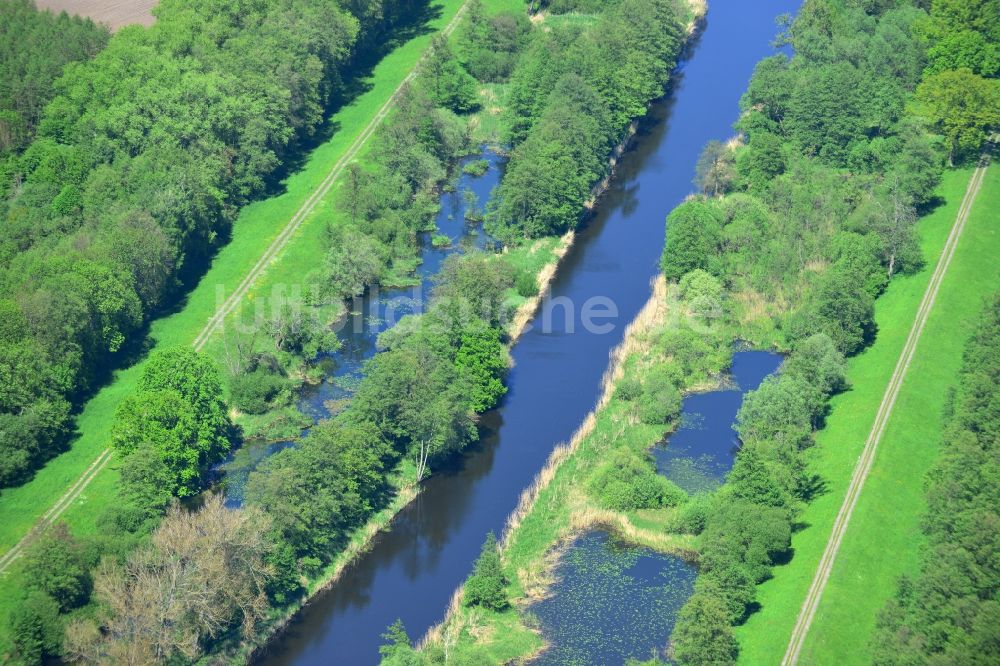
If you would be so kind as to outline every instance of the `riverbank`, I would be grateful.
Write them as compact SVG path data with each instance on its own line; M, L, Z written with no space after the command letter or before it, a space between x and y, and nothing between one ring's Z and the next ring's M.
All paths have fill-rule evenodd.
M307 586L309 592L292 607L283 610L258 633L257 640L241 644L231 656L233 662L250 661L257 655L266 652L268 644L280 636L297 614L312 601L337 583L347 567L368 551L374 539L381 531L390 529L394 518L420 495L421 485L413 482L414 476L412 466L405 458L400 468L394 472L391 483L395 496L390 505L380 511L350 537L348 546ZM549 291L558 271L560 263L571 249L577 234L571 230L559 237L548 237L505 251L500 258L519 270L527 270L534 273L537 290L536 296L524 299L517 306L507 326L508 350L513 347L528 327ZM594 187L585 210L589 212L609 187L617 163L635 134L635 122L626 137L614 151L610 160L611 175ZM644 536L653 542L658 541L657 536L645 530L639 531L633 526L630 531L636 534L636 539ZM613 517L594 512L591 516L592 520L605 519L613 521ZM622 524L622 530L631 529Z
M307 586L307 593L290 608L282 609L251 642L243 642L226 660L232 663L248 662L266 651L269 643L279 637L299 612L317 597L335 585L348 567L369 550L375 537L381 532L390 529L394 518L420 495L422 485L414 481L414 466L405 458L390 480L394 495L392 502L377 513L350 537L348 546ZM557 272L559 263L572 246L575 233L571 231L558 238L541 239L527 247L516 250L526 256L518 265L531 265L531 258L547 257L537 270L536 276L539 292L537 296L527 299L518 306L508 328L508 349L514 345L532 319Z
M595 477L621 451L643 458L652 474L653 468L647 451L677 425L676 417L661 425L641 422L639 404L630 387L641 376L672 363L657 342L664 332L677 329L685 306L672 296L661 275L653 281L651 297L628 327L622 343L613 350L597 404L567 443L556 447L532 484L522 494L516 510L509 516L500 543L510 609L499 613L463 605L462 587L454 595L443 622L432 628L419 644L427 649L461 650L472 644L494 663L529 659L546 647L537 627L527 620L525 613L533 603L546 598L554 581L552 573L577 537L595 528L610 532L625 543L697 561L694 536L670 531L669 526L678 521L678 505L654 509L622 510L610 509L592 489ZM705 391L724 385L721 363L713 372L697 372L689 378L688 385ZM723 334L717 340L732 340Z

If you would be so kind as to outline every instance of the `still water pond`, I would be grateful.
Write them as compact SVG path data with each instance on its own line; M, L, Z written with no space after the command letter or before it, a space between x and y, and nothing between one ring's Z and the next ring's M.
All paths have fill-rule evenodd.
M739 351L734 354L731 370L730 386L723 390L688 395L683 401L680 427L652 450L658 471L689 493L707 491L722 483L732 465L739 443L735 427L735 420L745 393L756 389L764 379L780 367L783 356L765 351Z
M531 607L550 646L534 663L542 666L620 664L630 657L647 659L654 654L662 659L679 611L692 593L697 569L680 557L629 546L602 531L591 531L573 542L555 572L557 580L550 597ZM732 466L739 442L733 425L745 393L754 389L781 365L782 355L764 351L739 351L734 354L728 388L687 396L682 405L682 426L652 450L658 470L690 493L708 491L720 484Z
M627 546L603 531L591 531L578 538L560 562L555 572L559 582L554 585L552 596L532 606L531 611L538 619L550 647L531 663L542 666L622 664L629 657L648 659L654 651L661 655L672 630L679 610L691 594L697 572L695 566L678 557Z

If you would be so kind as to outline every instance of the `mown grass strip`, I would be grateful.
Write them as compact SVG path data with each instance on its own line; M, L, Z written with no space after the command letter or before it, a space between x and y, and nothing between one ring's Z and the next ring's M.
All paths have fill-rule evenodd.
M971 173L971 168L946 172L938 193L944 203L920 221L919 226L926 266L916 274L896 277L876 305L877 339L871 347L849 361L848 376L852 389L831 399L831 413L811 453L810 470L820 476L825 484L823 493L806 506L800 518L803 528L793 535L793 557L788 564L775 569L774 578L758 588L759 610L737 629L743 664L778 663L784 654L793 625L824 548L856 462L935 265L953 223ZM982 237L987 199L996 196L996 169L991 169L960 244L911 370L916 377L941 348L941 323L956 316L951 307L958 275L964 275L976 261L970 258L969 245L988 241ZM915 486L917 493L901 501L912 506L906 510L918 513L923 472L912 468L927 469L916 459L929 454L926 440L907 454L914 459L895 470L886 463L898 450L895 431L910 409L915 379L909 378L902 388L898 410L888 426L884 445L871 475L875 486L886 473ZM864 652L866 639L850 631L843 633L822 660L813 654L816 636L810 637L802 654L802 663L825 662L835 654L837 663L843 663L848 644ZM915 551L885 553L896 560L900 570L912 570L917 562ZM893 524L897 511L882 514L893 517L875 531L889 539L888 533L901 531L914 536L914 530ZM866 489L858 509L859 524L866 524L872 497L883 493ZM846 549L834 572L860 566L850 547ZM888 581L888 590L864 588L864 596L881 598L872 605L880 608L895 583ZM818 632L829 599L821 605L813 631ZM952 328L955 348L960 351L964 338ZM858 526L852 526L846 541L855 542ZM829 591L831 598L839 598L836 584ZM853 598L845 612L853 614L852 605L859 601ZM944 395L944 386L930 389ZM927 418L939 419L939 409ZM988 274L981 265L974 269Z
M883 438L883 444L859 502L802 653L802 663L825 663L835 658L841 663L870 663L869 646L879 612L895 590L899 576L918 572L919 550L924 541L919 524L926 506L922 482L937 456L943 425L943 413L949 390L955 383L961 366L963 350L988 295L1000 285L1000 269L995 260L1000 247L1000 231L989 217L1000 207L1000 176L995 168L989 170L942 288Z

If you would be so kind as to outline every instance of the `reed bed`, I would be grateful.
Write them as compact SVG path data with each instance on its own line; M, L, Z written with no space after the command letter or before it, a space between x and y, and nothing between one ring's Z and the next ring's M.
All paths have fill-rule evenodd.
M548 487L563 462L569 458L595 429L597 422L597 415L610 401L616 383L624 374L624 361L629 355L644 352L649 345L644 336L665 318L667 286L662 274L653 280L651 297L627 328L622 342L610 352L610 363L602 379L600 396L593 410L588 413L567 444L557 445L531 484L522 492L517 506L507 520L500 541L501 554L505 551L513 534L532 510L542 490Z

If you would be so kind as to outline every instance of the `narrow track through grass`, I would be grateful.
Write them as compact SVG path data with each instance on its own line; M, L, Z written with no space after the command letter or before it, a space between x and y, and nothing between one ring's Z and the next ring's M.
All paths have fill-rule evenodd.
M988 155L984 155L980 164L973 173L954 224L926 289L905 344L886 389L864 448L853 473L850 484L834 523L833 529L793 630L782 664L787 665L796 664L809 631L859 498L872 467L887 424L892 415L900 390L909 370L929 317L939 293L942 282L950 266L973 205L979 192L988 163Z
M882 417L882 434L877 456L872 457L864 490L855 497L853 515L827 577L826 589L813 612L812 629L799 639L798 660L803 663L866 663L868 641L878 613L894 589L898 576L917 567L923 478L934 457L947 381L954 381L961 359L961 348L984 294L997 286L997 267L991 259L1000 248L1000 233L990 225L990 211L1000 194L1000 175L994 167L981 174L983 191L974 206L967 206L968 222L960 240L952 245L953 263L938 284L940 297L928 317L920 345L916 348L906 377L899 383L894 412ZM810 470L821 477L826 489L805 508L801 517L802 528L793 537L794 557L757 591L760 608L737 630L743 663L778 663L788 651L790 637L830 537L838 510L843 508L853 471L857 471L865 437L877 433L876 411L901 357L940 256L944 254L974 173L967 169L947 172L938 193L945 202L920 222L923 251L928 265L922 271L895 279L875 307L879 334L873 346L849 361L850 390L833 398L832 410L811 454Z

